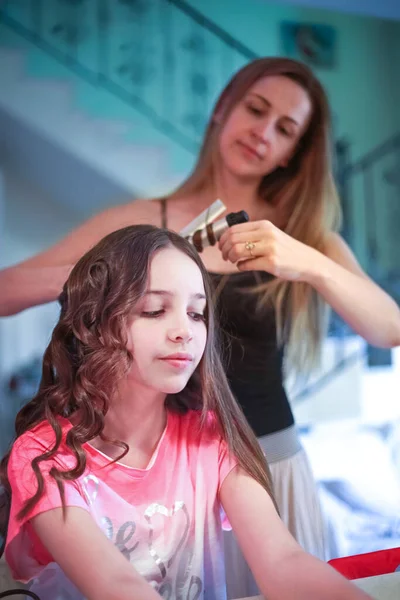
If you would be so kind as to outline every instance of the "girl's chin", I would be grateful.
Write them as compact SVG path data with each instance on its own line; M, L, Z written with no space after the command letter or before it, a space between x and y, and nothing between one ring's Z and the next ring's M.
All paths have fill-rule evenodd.
M178 382L169 382L161 386L160 387L160 391L161 391L166 394L175 394L179 393L185 388L187 384L187 379L186 381Z

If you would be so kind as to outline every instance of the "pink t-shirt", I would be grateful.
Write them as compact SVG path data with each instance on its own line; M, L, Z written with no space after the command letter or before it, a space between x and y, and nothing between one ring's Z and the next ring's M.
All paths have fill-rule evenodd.
M84 446L87 456L87 470L77 481L64 483L66 505L80 507L89 512L100 527L134 566L158 591L165 599L186 598L221 600L226 599L221 516L219 497L220 486L227 475L237 464L235 458L229 455L226 445L216 430L211 413L205 425L200 428L200 412L190 410L185 416L168 412L167 425L147 469L132 468L119 463L110 464L110 459L89 444ZM16 516L25 502L37 490L37 483L31 467L31 460L53 445L54 433L48 422L43 422L16 440L9 459L8 473L12 491L12 502L6 548L6 558L15 579L29 583L29 588L40 596L41 600L84 600L82 595L54 562L35 534L28 520L36 515L62 505L57 485L48 473L52 466L65 470L75 467L75 458L63 442L55 459L39 463L46 482L45 494L24 521L17 521ZM71 425L68 420L60 419L64 438Z

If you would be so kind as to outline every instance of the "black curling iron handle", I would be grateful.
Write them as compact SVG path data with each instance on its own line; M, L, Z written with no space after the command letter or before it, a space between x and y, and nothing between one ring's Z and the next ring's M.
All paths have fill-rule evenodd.
M241 211L234 213L235 212L230 213L226 216L226 220L229 227L231 227L234 225L247 222L249 221L249 217L246 211L242 210Z

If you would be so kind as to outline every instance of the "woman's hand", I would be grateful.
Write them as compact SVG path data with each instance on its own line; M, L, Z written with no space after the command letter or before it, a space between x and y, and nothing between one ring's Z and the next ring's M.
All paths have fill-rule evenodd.
M268 221L256 221L236 225L228 229L220 239L219 245L224 259L236 263L239 271L263 270L285 280L303 281L311 285L357 334L361 335L369 344L385 348L400 346L400 311L396 302L367 276L358 263L350 249L338 234L331 234L326 241L324 254L291 237Z
M236 263L239 270L244 271L256 270L269 272L275 276L287 280L307 281L318 271L325 257L321 253L288 235L268 221L262 220L235 225L228 229L222 236L218 243L224 259Z

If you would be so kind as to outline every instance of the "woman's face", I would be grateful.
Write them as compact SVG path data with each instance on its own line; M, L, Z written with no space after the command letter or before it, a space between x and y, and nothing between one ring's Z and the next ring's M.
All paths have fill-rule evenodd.
M222 165L236 176L248 179L258 179L272 172L279 167L285 167L294 153L297 145L308 126L312 113L312 105L309 95L299 84L284 76L267 76L258 80L232 110L220 134L219 148Z

